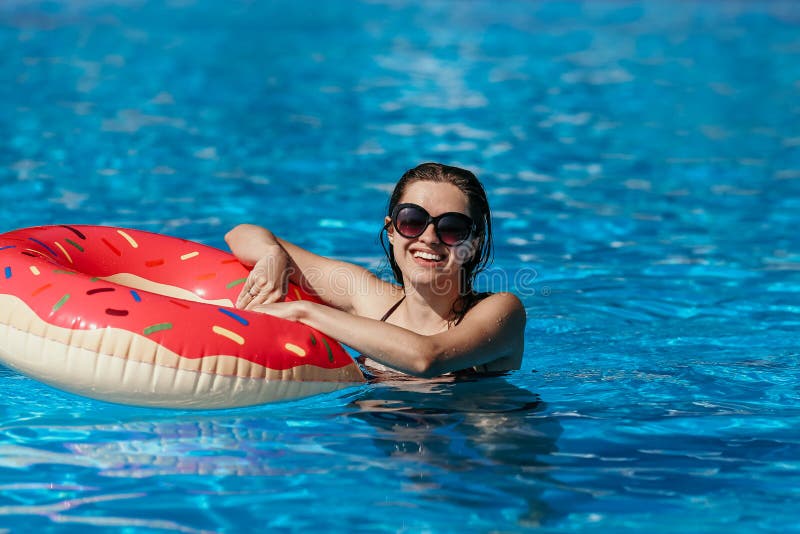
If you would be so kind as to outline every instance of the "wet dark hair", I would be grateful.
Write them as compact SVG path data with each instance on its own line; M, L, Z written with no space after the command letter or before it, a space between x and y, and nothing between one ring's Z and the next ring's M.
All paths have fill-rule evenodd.
M452 313L455 325L461 320L469 309L489 293L476 293L473 287L476 276L488 266L492 259L493 248L492 237L491 215L486 192L478 179L471 171L457 167L430 162L421 164L405 172L395 186L387 207L387 216L390 216L410 184L420 182L448 183L457 187L467 197L470 214L476 225L477 246L471 259L462 265L459 278L460 285L459 289L460 297L453 305ZM388 229L391 222L383 227L380 236L381 243L395 278L400 285L404 285L401 271L395 259L392 246L384 241L384 231Z

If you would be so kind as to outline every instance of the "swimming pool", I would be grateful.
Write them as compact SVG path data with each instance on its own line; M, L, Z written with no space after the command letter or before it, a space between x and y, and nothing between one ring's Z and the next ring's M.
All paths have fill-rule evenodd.
M377 234L390 187L407 167L432 159L474 168L487 186L496 220L495 267L482 279L485 289L517 291L529 315L523 368L507 377L473 382L367 386L296 402L217 412L183 412L129 408L67 395L0 367L0 527L15 530L120 528L180 532L274 530L485 532L490 531L797 531L800 476L799 396L800 196L800 14L793 2L543 2L357 2L225 2L221 0L12 2L0 6L0 206L0 230L50 223L111 224L167 233L222 247L224 231L238 222L255 221L310 249L384 271Z

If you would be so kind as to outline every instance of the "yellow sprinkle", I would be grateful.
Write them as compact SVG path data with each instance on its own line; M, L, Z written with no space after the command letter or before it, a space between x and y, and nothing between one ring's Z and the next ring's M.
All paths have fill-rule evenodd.
M34 253L46 258L50 259L48 256L41 252L40 251L28 248L27 248L23 250Z
M298 289L296 288L294 288L294 290L297 300L303 300L301 295Z
M297 356L304 357L306 356L306 351L302 348L296 345L290 343L286 343L284 347L291 352L297 355Z
M122 237L126 239L133 249L134 248L138 248L138 243L128 234L122 230L117 229L117 231Z
M35 266L31 265L29 268L32 274L39 277L40 273L39 269Z
M243 337L231 331L216 325L212 326L212 331L217 334L225 337L235 342L240 345L243 345L245 341Z
M60 243L56 241L55 244L62 252L63 253L70 263L74 263L70 255Z
M195 251L194 252L188 253L181 256L180 257L181 260L185 260L190 259L199 255L199 252Z

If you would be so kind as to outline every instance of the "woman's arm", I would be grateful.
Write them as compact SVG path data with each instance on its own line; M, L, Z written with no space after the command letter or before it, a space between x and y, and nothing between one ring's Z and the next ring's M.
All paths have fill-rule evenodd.
M239 225L225 235L225 240L233 253L241 263L252 269L236 302L236 308L251 309L256 305L279 301L286 294L288 282L296 268L293 264L292 259L274 235L268 229L250 225Z
M253 268L243 288L236 305L240 308L252 309L256 306L280 300L286 294L286 285L289 280L316 295L329 305L344 311L370 316L380 312L384 305L397 299L395 286L383 281L364 268L347 262L332 260L308 251L287 241L278 238L266 228L248 224L243 224L235 227L224 236L234 255L244 264ZM368 298L376 294L384 295L386 299L378 300ZM367 308L375 305L375 310Z
M516 369L520 367L524 345L523 339L526 320L525 310L518 298L511 293L499 293L486 298L477 304L458 325L438 334L427 336L390 324L358 316L308 302L281 303L255 307L255 310L304 323L336 339L378 362L410 375L427 378L486 364L489 370L496 371Z

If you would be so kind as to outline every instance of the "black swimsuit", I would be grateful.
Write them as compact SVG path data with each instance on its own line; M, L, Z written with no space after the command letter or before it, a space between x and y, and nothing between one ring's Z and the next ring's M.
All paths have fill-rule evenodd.
M375 369L370 369L366 364L368 357L362 354L355 359L360 366L363 373L369 378L377 378L375 372L379 370ZM405 294L403 297L390 307L387 311L379 320L384 323L399 306L405 298Z
M404 300L405 298L405 294L402 298L389 308L389 310L382 316L380 320L381 322L385 322L388 318L399 306Z
M366 364L368 357L362 354L356 359L365 375L370 379L378 378L376 372L380 373L383 370L374 369L370 369ZM453 373L456 375L471 375L477 373L487 373L487 365L477 366ZM399 306L405 298L405 294L401 299L391 306L387 311L380 319L381 322L385 322Z

